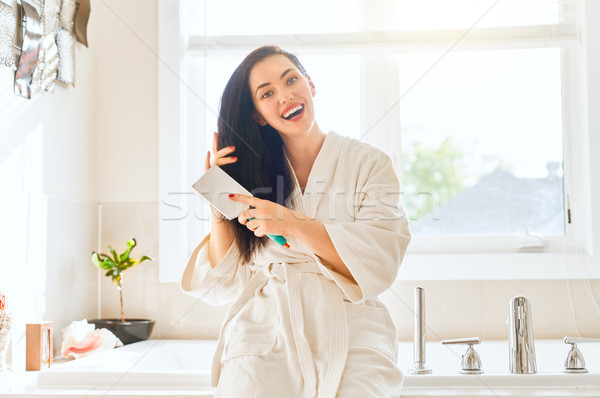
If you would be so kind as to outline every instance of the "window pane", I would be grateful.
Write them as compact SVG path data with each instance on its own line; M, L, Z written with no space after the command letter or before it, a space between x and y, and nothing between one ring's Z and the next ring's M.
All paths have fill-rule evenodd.
M455 235L523 235L526 229L547 235L564 235L560 48L517 50L449 53L436 64L442 54L409 54L399 56L403 158L405 201L413 233L418 236Z
M316 113L316 119L319 126L323 131L333 130L342 135L356 138L360 137L361 115L360 103L361 81L360 71L361 67L361 57L357 55L309 55L298 51L299 58L316 87L316 94L314 98Z
M390 12L380 14L384 18L395 17L395 29L402 30L469 28L475 25L479 28L487 27L516 26L550 24L555 24L559 22L559 0L449 0L400 0L394 2L395 6Z
M250 35L273 34L297 34L342 32L357 31L359 27L359 0L305 0L300 3L294 3L271 0L256 0L250 1L230 0L206 1L206 9L203 1L191 0L185 0L182 4L182 16L187 35L204 35L204 8L206 12L206 34L211 35Z
M257 0L251 1L229 0L211 1L181 0L182 27L186 35L250 35L329 33L338 33L377 30L401 30L448 29L478 27L520 26L557 23L561 20L560 9L561 0L397 0L306 0L301 3L289 3L273 0Z

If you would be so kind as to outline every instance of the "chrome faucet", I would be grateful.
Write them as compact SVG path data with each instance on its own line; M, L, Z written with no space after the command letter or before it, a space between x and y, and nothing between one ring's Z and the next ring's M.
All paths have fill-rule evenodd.
M412 374L428 374L432 372L432 370L426 367L426 351L425 346L426 342L425 307L424 289L420 287L416 287L414 291L414 367L407 371Z
M512 298L510 302L508 318L509 330L509 367L511 373L522 374L537 373L533 331L532 327L531 312L530 306L528 301L525 297L517 296Z

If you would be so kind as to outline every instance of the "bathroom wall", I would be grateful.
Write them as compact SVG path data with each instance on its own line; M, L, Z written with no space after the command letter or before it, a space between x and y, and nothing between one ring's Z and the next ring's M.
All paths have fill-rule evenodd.
M101 204L101 244L104 249L109 243L122 249L127 238L135 235L140 245L133 254L157 256L158 225L157 182L158 153L157 142L157 2L140 0L125 2L107 0L96 5L95 13L102 40L99 44L98 65L98 197ZM506 313L510 298L521 293L532 301L535 338L560 338L570 333L600 337L600 311L596 304L600 299L600 280L577 280L419 281L399 281L382 297L389 307L398 326L400 340L412 340L412 307L414 286L426 288L428 336L431 340L472 336L478 336L485 340L507 338ZM226 307L213 308L181 293L177 284L158 284L156 262L143 264L129 271L124 280L125 310L127 317L148 317L157 320L153 338L216 338ZM106 278L102 278L102 317L117 317L119 312L118 293ZM600 85L597 77L588 84L590 104L600 104ZM589 121L590 129L597 132L600 125L599 115L591 114ZM600 62L596 53L588 61L588 70L599 70ZM591 178L597 181L600 165L596 163L592 165ZM126 69L114 70L114 64L128 65ZM593 197L600 197L597 185L592 190ZM111 162L104 161L110 152ZM144 18L138 18L143 9ZM596 9L591 15L599 15Z
M22 168L15 163L8 174L19 174L18 181L0 188L3 198L22 198L11 207L2 209L8 213L20 212L14 223L1 225L0 230L15 241L4 239L0 247L4 260L13 250L18 250L18 261L12 262L3 261L0 267L0 287L6 294L17 321L11 354L14 370L24 368L24 323L45 320L54 321L55 349L60 342L61 329L73 320L88 317L97 312L97 271L89 264L90 251L98 246L98 232L96 124L96 48L98 41L94 31L95 19L92 15L88 29L90 48L76 44L76 88L57 83L54 94L39 93L30 101L13 95L12 72L7 68L0 68L0 95L2 102L0 113L0 164L7 166L9 157L21 157Z

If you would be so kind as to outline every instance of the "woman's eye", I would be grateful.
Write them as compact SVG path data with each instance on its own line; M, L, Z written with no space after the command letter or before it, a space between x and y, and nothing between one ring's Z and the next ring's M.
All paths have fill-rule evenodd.
M288 85L290 85L296 82L299 79L296 77L290 77L292 78L288 79Z
M270 91L265 92L262 96L262 98L267 98L271 96L272 94L272 92Z

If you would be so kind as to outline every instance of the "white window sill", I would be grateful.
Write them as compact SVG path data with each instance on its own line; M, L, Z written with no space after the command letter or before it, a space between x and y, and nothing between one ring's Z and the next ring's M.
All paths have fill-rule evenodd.
M400 268L397 281L428 280L535 280L570 279L600 279L600 267L593 265L593 257L585 253L575 252L568 252L564 253L527 253L469 254L407 254Z

